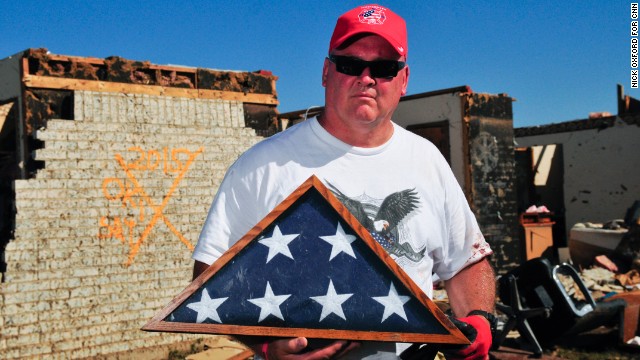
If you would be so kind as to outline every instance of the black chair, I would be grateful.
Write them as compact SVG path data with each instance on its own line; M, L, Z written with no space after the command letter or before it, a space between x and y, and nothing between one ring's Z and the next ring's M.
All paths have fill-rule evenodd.
M621 321L626 303L622 301L614 301L602 303L596 303L575 269L570 264L552 265L547 258L536 258L528 261L499 279L499 290L498 295L501 303L497 308L509 317L504 330L496 337L496 344L500 344L506 336L506 332L516 327L522 336L530 342L534 348L534 354L541 354L542 347L551 345L562 336L573 335L594 329L600 326L617 326Z
M507 288L503 291L509 291L509 296L504 298L509 302L505 303L497 302L496 309L507 317L507 321L504 324L501 331L494 334L493 344L492 348L497 349L501 346L509 333L513 330L517 330L521 336L531 345L534 356L539 357L542 355L543 351L532 330L528 320L529 318L541 316L546 317L550 315L551 309L547 307L531 308L524 307L519 294L515 276L511 275L501 276L500 287Z

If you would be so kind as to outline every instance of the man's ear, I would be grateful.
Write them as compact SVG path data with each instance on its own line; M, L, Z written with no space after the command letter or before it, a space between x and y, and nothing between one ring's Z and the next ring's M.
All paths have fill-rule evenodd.
M327 77L329 64L329 60L326 58L325 58L323 67L322 76L322 86L325 87L326 87Z
M403 96L406 95L407 91L409 75L410 71L409 72L409 67L408 65L401 71L405 71L404 79L403 80L402 91L401 95Z

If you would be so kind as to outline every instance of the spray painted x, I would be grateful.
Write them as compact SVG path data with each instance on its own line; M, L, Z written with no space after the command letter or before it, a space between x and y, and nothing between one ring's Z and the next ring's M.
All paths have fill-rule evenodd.
M114 156L126 174L128 178L134 186L134 193L140 195L143 201L147 203L150 208L153 209L153 216L141 234L134 243L130 237L129 243L129 256L125 266L129 266L132 263L140 248L149 235L156 224L161 219L172 232L191 250L195 247L176 229L163 212L174 192L195 159L203 150L202 146L196 152L190 152L187 160L181 168L168 191L159 205L156 205L151 198L144 190L131 170L127 163L119 153Z

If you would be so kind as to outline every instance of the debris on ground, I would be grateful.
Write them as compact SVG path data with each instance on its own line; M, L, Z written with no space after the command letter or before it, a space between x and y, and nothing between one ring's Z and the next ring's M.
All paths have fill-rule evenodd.
M244 345L229 337L220 335L221 336L214 336L206 338L204 341L203 351L202 351L186 356L186 360L217 360L224 359L245 360L253 357L253 352Z

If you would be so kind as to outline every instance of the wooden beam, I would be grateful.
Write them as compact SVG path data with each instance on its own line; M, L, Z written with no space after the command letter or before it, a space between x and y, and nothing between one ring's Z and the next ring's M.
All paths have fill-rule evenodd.
M158 96L184 97L189 98L216 99L235 101L246 103L273 105L278 105L277 97L271 94L263 94L236 92L214 90L194 89L171 87L165 87L154 85L147 85L123 83L89 80L62 78L45 76L29 75L25 75L23 79L25 87L32 88L57 89L68 90L81 90L105 92L144 94Z

